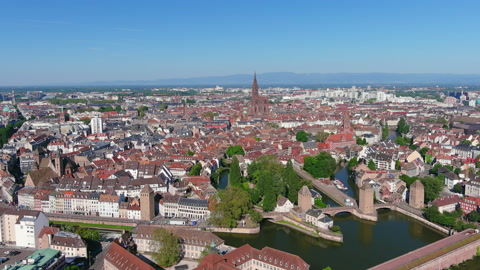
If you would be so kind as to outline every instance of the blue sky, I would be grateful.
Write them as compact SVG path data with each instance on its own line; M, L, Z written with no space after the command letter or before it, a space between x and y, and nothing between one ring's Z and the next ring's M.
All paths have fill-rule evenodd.
M368 72L419 73L457 73L480 74L480 20L478 16L480 1L452 1L381 0L377 1L341 0L284 1L280 0L239 0L111 1L42 1L0 1L0 85L28 85L120 80L142 80L207 76L284 71L304 73Z

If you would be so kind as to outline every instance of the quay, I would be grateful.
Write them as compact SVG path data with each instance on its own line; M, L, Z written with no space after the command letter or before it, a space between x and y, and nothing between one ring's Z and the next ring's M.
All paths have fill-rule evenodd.
M293 168L297 173L298 175L304 179L311 181L314 187L321 191L323 193L327 195L333 200L337 203L342 206L346 206L346 200L348 199L353 203L355 207L357 207L356 200L348 195L341 191L333 185L327 185L322 183L318 180L313 177L308 173L302 169L297 165L294 164Z
M371 270L391 270L395 269L400 270L414 269L418 270L445 269L453 265L459 264L474 257L475 256L480 245L480 235L477 230L468 229L418 249L368 269Z

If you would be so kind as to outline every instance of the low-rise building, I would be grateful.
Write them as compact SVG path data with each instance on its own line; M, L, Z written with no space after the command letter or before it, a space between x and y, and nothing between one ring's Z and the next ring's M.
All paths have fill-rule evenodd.
M444 211L451 212L455 211L457 206L459 205L461 198L457 195L453 195L449 196L443 197L436 199L430 203L430 206L437 206L440 213L443 213Z

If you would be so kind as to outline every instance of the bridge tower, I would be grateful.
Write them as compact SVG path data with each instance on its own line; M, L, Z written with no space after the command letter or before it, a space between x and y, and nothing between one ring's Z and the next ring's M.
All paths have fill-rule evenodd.
M424 206L424 187L422 183L418 180L417 180L410 186L409 199L409 204L411 207L418 208L423 208Z
M310 209L312 208L312 196L310 191L307 186L304 186L299 190L298 195L298 204L301 213L305 212Z
M359 209L362 213L367 214L371 214L375 213L375 211L373 207L374 203L373 189L370 184L367 182L362 186L360 187L359 192Z
M155 217L154 198L154 192L150 185L147 184L146 183L140 193L140 204L141 220L146 220L150 221L151 220Z

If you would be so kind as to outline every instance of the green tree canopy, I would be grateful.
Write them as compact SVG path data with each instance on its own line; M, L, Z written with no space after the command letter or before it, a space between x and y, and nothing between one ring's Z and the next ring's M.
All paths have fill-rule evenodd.
M163 228L158 228L153 231L152 239L154 240L151 243L152 257L155 263L159 264L160 266L169 267L177 263L180 258L180 251L179 238Z
M238 186L243 182L243 178L241 174L241 171L237 157L234 157L230 165L229 178L229 184L233 186Z
M315 141L318 142L323 142L328 138L329 134L330 133L324 132L318 132L315 136Z
M287 186L287 197L293 204L297 203L298 199L298 191L301 189L302 185L300 178L294 169L291 161L290 159L287 163L286 167L283 171L283 177L285 182Z
M308 172L311 175L316 178L320 178L329 177L333 175L335 171L336 167L336 162L334 158L330 154L326 152L322 152L317 155L313 156L308 156L304 158L304 170Z
M354 167L358 165L358 160L356 156L352 158L348 161L347 167L348 169L352 169Z
M386 141L389 135L389 130L388 123L385 122L385 124L382 128L382 141Z
M409 131L410 126L406 124L406 120L402 117L398 122L396 131L401 134L407 134Z
M76 232L79 236L83 238L92 240L96 241L100 241L101 239L101 237L98 231L90 228L81 227L77 229Z
M303 130L299 130L301 131L297 132L296 136L296 140L302 142L307 142L310 135L311 134L309 134Z
M229 146L226 151L226 155L229 157L231 157L235 155L245 155L245 152L242 146L240 145L236 145L234 146Z
M220 227L233 228L237 226L237 222L241 219L243 215L248 213L252 206L249 194L244 190L240 187L236 186L227 186L227 188L219 191L218 196L218 202L215 208L212 212L210 217L209 222L215 225Z
M196 163L196 164L192 166L189 173L187 174L190 176L199 176L201 172L202 168L202 164L199 162Z
M443 181L438 178L433 177L429 176L423 177L425 178L420 179L421 183L424 185L425 199L426 202L430 202L439 197L439 195L443 188Z
M367 167L371 170L376 170L376 166L374 161L373 160L369 160L368 165L367 163Z

